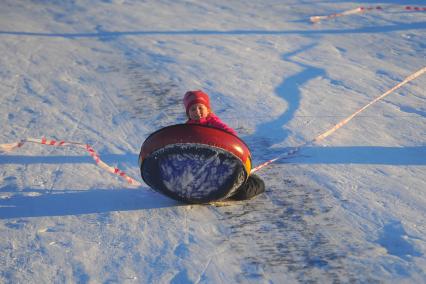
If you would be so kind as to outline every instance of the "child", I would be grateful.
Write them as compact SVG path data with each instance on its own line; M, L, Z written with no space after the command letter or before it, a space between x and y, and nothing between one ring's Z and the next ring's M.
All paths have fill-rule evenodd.
M188 91L185 95L183 101L188 119L186 123L191 124L196 124L205 125L221 129L233 135L238 136L235 131L224 123L212 112L210 102L209 96L205 93L199 90L194 91ZM245 200L250 199L259 194L263 193L265 190L265 185L262 179L255 175L250 175L246 182L239 187L234 195L229 198L233 200Z
M209 96L205 93L201 91L188 91L184 97L184 103L188 120L186 123L191 124L197 124L206 125L225 130L227 132L237 136L237 133L231 128L221 121L211 110Z

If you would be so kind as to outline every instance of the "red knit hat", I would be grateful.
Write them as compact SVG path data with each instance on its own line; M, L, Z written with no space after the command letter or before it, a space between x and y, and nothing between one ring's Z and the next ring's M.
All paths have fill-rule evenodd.
M200 103L206 106L209 110L211 109L209 96L207 94L200 90L196 90L196 91L187 91L184 97L183 102L185 106L186 112L188 115L189 109L193 104Z

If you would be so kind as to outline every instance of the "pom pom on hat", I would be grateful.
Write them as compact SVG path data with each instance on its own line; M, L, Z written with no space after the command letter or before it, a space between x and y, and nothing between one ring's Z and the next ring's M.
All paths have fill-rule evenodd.
M209 96L207 94L200 90L195 90L197 91L187 91L185 95L183 101L186 111L187 115L188 114L189 108L193 105L199 103L200 103L206 106L209 110L211 109Z

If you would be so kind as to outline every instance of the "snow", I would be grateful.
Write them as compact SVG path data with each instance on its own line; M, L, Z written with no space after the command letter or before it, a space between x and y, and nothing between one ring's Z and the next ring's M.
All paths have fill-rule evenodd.
M192 143L180 144L176 144L170 145L152 153L151 163L158 165L158 174L161 178L162 183L168 191L175 194L186 201L191 201L212 200L212 196L216 196L216 200L218 199L217 194L218 189L224 190L226 195L219 196L224 199L232 195L242 184L247 176L242 169L243 165L231 154L219 148L213 147L207 147L201 144ZM148 184L152 182L145 179Z
M185 121L181 100L186 90L202 89L210 94L215 113L237 131L250 148L256 165L312 139L426 65L426 13L397 10L400 5L424 5L424 1L319 1L274 0L256 1L138 1L126 0L94 1L4 0L0 10L0 112L1 122L0 143L11 143L27 137L42 137L87 143L93 146L104 161L117 166L131 176L140 179L137 160L141 144L148 135L161 127ZM424 74L372 106L325 140L302 149L294 157L280 160L257 173L266 181L266 193L253 200L223 207L184 205L152 191L146 185L134 190L118 177L102 171L82 149L28 145L0 157L0 282L5 283L301 283L375 283L426 283L426 91L426 78ZM383 5L384 9L310 24L310 16L331 14L363 6Z

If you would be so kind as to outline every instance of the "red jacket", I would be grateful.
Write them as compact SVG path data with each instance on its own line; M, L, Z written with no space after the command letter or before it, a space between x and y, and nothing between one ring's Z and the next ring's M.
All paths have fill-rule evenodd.
M185 123L192 124L197 124L209 126L221 129L236 136L238 136L235 130L228 126L220 120L221 119L214 114L215 113L211 113L205 118L203 118L199 120L194 120L190 119Z

